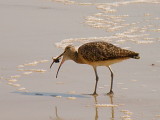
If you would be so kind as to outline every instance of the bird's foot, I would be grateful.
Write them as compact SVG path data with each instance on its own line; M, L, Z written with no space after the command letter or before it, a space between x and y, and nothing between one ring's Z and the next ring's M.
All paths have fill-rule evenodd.
M99 95L95 92L92 94L90 95L94 96L98 96Z
M109 93L107 93L107 95L112 96L114 95L113 91L111 89Z

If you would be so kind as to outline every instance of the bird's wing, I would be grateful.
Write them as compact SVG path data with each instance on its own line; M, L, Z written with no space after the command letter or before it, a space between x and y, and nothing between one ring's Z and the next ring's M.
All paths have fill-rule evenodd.
M93 62L98 61L102 61L110 59L113 59L125 57L131 57L131 54L135 54L136 53L128 50L122 49L111 44L106 42L89 42L91 43L87 43L79 47L78 52L85 60Z

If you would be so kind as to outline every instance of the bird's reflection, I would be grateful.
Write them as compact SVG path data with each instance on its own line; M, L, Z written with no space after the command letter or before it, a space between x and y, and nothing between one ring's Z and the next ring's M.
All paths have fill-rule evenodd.
M98 120L98 107L95 107L95 120ZM94 97L94 101L96 105L98 103L97 100L97 96L92 96Z
M114 107L111 107L111 111L112 117L111 115L112 120L114 120L114 116L115 118L114 113ZM110 103L113 104L113 96L109 96L110 98Z
M99 120L99 110L100 108L95 105L98 104L97 96L93 96L94 100L95 108L95 118L94 116L95 120ZM56 117L55 118L51 117L49 118L52 120L64 120L66 119L62 119L60 116L59 118L57 106L55 106L55 115ZM114 114L115 110L114 112L114 106L109 107L111 108L110 112L111 114L110 119L113 120L114 120L115 116L115 112ZM110 102L111 103L108 103L113 105L113 96L106 96L109 98ZM107 108L108 108L108 107L107 106Z
M95 120L99 120L98 118L99 116L98 109L99 108L95 106ZM111 120L114 120L114 107L115 106L111 107ZM110 104L113 104L113 96L108 96L110 100ZM95 104L98 104L97 97L98 96L94 96L93 95Z
M50 117L51 120L65 120L61 118L60 118L58 114L57 106L55 106L55 113L56 117L54 118Z

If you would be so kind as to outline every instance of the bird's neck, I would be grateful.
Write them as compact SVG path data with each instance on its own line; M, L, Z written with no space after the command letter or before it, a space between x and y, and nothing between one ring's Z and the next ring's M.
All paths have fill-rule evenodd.
M71 57L71 59L77 63L82 64L82 62L78 55L78 52L76 51L74 51L70 57Z

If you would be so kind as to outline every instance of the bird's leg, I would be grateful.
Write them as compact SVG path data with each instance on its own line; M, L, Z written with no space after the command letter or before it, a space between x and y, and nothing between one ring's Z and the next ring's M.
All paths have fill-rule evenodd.
M98 76L96 67L93 67L95 73L96 79L95 89L93 94L91 95L99 95L96 93L98 81L99 77Z
M106 94L109 95L113 95L114 94L112 89L113 87L113 72L110 67L109 65L108 67L111 73L111 83L110 92Z

